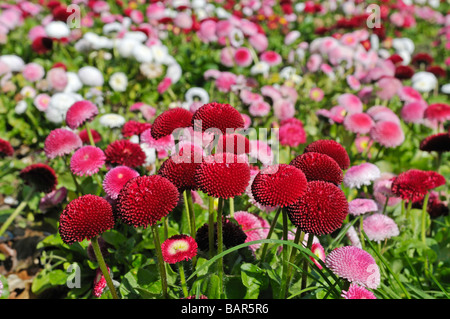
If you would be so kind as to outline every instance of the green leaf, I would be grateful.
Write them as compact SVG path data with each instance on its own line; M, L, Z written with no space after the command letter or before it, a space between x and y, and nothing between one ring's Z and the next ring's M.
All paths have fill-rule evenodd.
M58 269L51 271L49 274L49 283L52 285L61 285L65 284L68 277L68 273L60 269Z
M254 299L258 298L260 290L265 288L267 286L268 282L267 274L264 270L253 264L246 263L241 265L241 278L242 282L247 289L247 292L244 299Z

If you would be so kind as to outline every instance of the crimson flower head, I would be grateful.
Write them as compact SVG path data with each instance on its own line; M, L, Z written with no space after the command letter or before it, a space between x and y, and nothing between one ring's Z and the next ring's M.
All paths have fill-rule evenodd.
M150 129L152 125L150 123L140 122L132 120L130 120L123 125L122 130L122 135L125 137L130 137L134 135L140 136L145 130Z
M394 177L391 188L394 195L401 198L406 201L410 201L415 202L420 200L431 190L435 188L445 184L446 180L442 175L436 172L432 171L426 171L415 169L411 169L407 171L400 174L396 177Z
M192 125L191 123L193 114L188 110L181 107L177 107L165 111L158 116L154 121L152 125L151 135L155 139L159 139L166 136L171 135L176 129L181 128L188 127Z
M307 192L295 202L287 207L287 211L289 218L293 224L304 232L319 235L329 234L341 227L342 223L346 217L348 212L348 203L344 192L338 187L332 183L321 181L312 181L307 184Z
M78 128L87 122L92 121L94 117L98 114L98 110L97 106L93 103L87 100L76 101L67 111L66 116L66 123L69 128L74 129Z
M14 154L14 150L9 141L4 140L0 138L0 159L1 159L7 156L11 156Z
M90 239L114 227L115 222L111 205L103 198L95 195L87 194L75 199L68 204L62 213L60 217L59 232L62 240L67 244L72 244L76 242L80 242L86 239Z
M36 37L33 41L31 45L32 50L38 54L44 54L52 50L53 46L53 41L51 38L47 37L39 36L41 37Z
M75 133L67 129L62 128L58 128L51 131L47 137L44 142L44 151L47 157L51 159L60 156L68 155L78 148L82 147L82 141L80 137Z
M291 165L283 164L279 164L263 168L255 177L251 186L252 194L256 202L264 206L279 206L283 207L292 204L305 194L307 186L307 180L305 174L299 169Z
M440 103L429 104L428 108L425 109L424 113L424 117L432 121L440 122L444 122L448 120L450 120L450 104Z
M150 176L140 176L130 179L121 190L117 199L117 213L119 218L126 224L136 227L146 227L154 225L173 210L179 202L179 193L176 187L167 179L158 175L152 175Z
M86 129L80 130L78 134L83 144L90 144L90 141L89 136ZM90 127L90 131L95 144L101 141L102 139L102 138L99 132L91 128Z
M343 180L343 173L338 163L332 158L325 154L313 152L308 152L298 156L292 160L290 164L300 169L305 175L308 181L316 180L320 180L330 182L337 185L341 184Z
M175 235L167 239L162 243L161 247L164 261L170 264L174 264L180 262L184 260L189 260L196 256L198 247L196 242L194 238L190 236L181 234L182 235Z
M325 154L329 156L335 160L339 165L341 169L346 170L350 165L350 160L347 152L343 146L337 142L333 140L319 140L309 144L305 149L304 152L315 152Z
M226 134L222 135L222 139L219 142L217 149L217 153L223 153L227 152L229 153L233 153L237 155L246 154L250 153L250 141L246 137L240 134L234 133L232 134Z
M58 183L57 177L54 170L49 166L45 164L41 163L32 164L22 169L19 175L21 179L23 179L26 184L31 186L35 188L39 192L49 193L56 189L56 186Z
M239 111L232 106L228 104L223 104L215 102L211 102L202 106L193 114L192 119L192 123L194 130L203 132L209 129L215 128L220 130L223 134L227 134L227 129L233 129L244 128L244 121Z
M145 164L146 156L139 144L136 144L128 140L117 140L108 145L105 151L106 158L107 162L112 164L123 165L128 166L133 168Z
M420 150L428 152L432 152L434 151L440 153L446 152L450 152L450 134L448 133L439 133L428 136L421 141L420 146L419 145Z
M237 155L229 153L215 153L217 154L205 157L203 162L197 168L195 176L199 189L211 196L218 198L222 198L226 199L240 195L244 193L250 180L250 167L247 159L245 155Z

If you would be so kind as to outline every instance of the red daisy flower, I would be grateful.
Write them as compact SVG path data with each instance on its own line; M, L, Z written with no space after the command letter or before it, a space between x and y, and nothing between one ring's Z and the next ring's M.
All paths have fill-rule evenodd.
M132 167L137 167L145 164L146 156L139 144L135 144L128 140L117 140L108 145L105 151L106 158L107 162L114 164L127 166Z
M241 114L232 106L228 104L223 104L212 102L202 106L193 114L192 119L192 123L194 130L203 132L208 129L215 128L220 130L223 134L227 134L227 129L232 129L232 131L239 128L244 128L244 121Z
M318 235L329 234L341 227L342 223L346 217L348 212L348 203L345 195L341 189L332 183L321 181L312 181L307 184L306 193L295 202L287 207L287 212L290 219L293 224L304 232Z
M412 77L414 74L414 70L412 67L405 65L397 65L395 69L395 77L400 80L404 80L412 78Z
M304 152L315 152L325 154L329 156L335 160L339 165L341 169L346 170L350 165L350 160L347 152L343 146L337 142L333 140L319 140L309 144L305 149Z
M132 120L126 122L122 128L122 135L125 137L130 137L134 135L138 135L138 136L146 130L152 127L151 123L140 122Z
M420 64L431 65L429 64L433 63L433 57L427 53L423 52L419 52L413 56L410 63L416 66L420 66Z
M26 184L31 186L35 188L39 192L49 193L54 190L55 190L58 182L56 174L54 170L49 166L45 164L41 163L33 164L28 166L21 170L19 174L20 178L23 179Z
M40 36L42 37L36 37L33 41L31 45L31 49L38 54L44 54L52 50L53 46L53 40L48 37L44 37Z
M424 117L432 121L443 122L450 120L450 104L440 103L429 104L428 108L425 109L424 113Z
M98 114L98 110L97 106L93 103L87 100L76 101L67 111L66 116L66 123L69 128L75 129L81 126L85 123L93 120L94 117Z
M179 128L190 127L192 124L192 118L193 114L189 111L181 107L177 107L163 112L153 121L152 127L151 134L154 139L158 139L172 134L175 130Z
M447 133L438 133L427 137L422 140L420 144L420 150L428 152L432 152L434 151L440 153L446 152L450 152L450 135Z
M174 264L180 262L184 260L189 260L196 256L198 247L195 239L190 236L181 234L182 235L175 235L169 238L162 243L161 247L164 261L170 264Z
M75 150L79 148L83 145L80 137L75 133L67 129L61 128L57 128L59 129L52 130L47 137L44 142L44 151L48 158L52 159L58 156L62 156L67 155L71 153Z
M14 150L9 141L4 140L0 138L0 159L5 157L8 156L13 156L14 152Z
M250 141L244 136L240 134L224 134L219 142L217 146L217 153L233 153L237 155L246 154L250 153Z
M430 190L439 186L445 184L445 178L441 175L435 172L431 171L424 171L416 169L411 169L407 171L400 174L396 177L393 180L391 188L394 195L401 198L406 201L411 201L415 202L421 200Z
M279 206L283 207L292 204L305 194L307 185L307 180L304 173L299 169L293 166L285 164L280 164L263 168L255 177L251 186L252 194L256 202L264 206Z
M78 133L79 136L82 141L83 144L90 144L89 136L86 129L84 129ZM90 127L90 131L95 144L101 141L102 139L101 135L95 130L91 128Z
M207 156L204 160L198 167L196 171L195 177L199 189L211 196L225 199L237 196L243 194L250 180L250 167L247 158L243 155L237 155L229 153L216 153L218 154Z
M154 225L173 210L177 206L179 199L179 193L176 187L167 179L158 175L152 175L150 176L140 176L130 179L121 190L118 196L117 203L117 209L118 217L125 223L134 227L146 227Z
M80 242L86 239L90 239L114 227L115 222L111 205L104 198L94 195L88 194L80 197L70 202L61 214L60 219L59 232L62 240L67 244L72 244L76 242Z
M70 168L73 173L79 176L90 176L98 172L101 167L105 164L105 160L106 158L104 152L100 148L88 145L83 147L79 149L72 155L70 163Z
M302 171L305 175L308 181L319 180L330 182L337 185L341 184L343 180L343 173L337 162L326 154L319 153L313 152L308 152L298 156L289 163Z

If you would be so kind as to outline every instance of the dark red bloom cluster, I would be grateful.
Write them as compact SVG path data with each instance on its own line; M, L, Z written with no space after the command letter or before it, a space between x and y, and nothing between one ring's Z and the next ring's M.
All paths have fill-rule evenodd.
M80 242L86 239L90 239L101 234L105 231L114 227L115 222L111 205L103 198L95 195L88 194L71 201L66 207L60 217L59 232L62 240L67 244L72 244L76 242Z
M233 130L240 128L244 128L244 121L239 111L232 106L228 104L224 104L212 102L202 106L196 111L192 117L192 123L194 130L203 132L209 129L215 128L220 130L223 134L227 134L227 129L231 129Z
M106 161L112 164L123 165L131 167L137 167L143 165L145 162L146 156L139 144L136 144L128 140L117 140L108 145L105 151Z
M430 218L437 218L441 216L447 216L449 213L449 209L447 203L439 198L439 193L432 191L431 190L427 205L427 211L430 215ZM415 202L412 204L412 208L423 209L423 198L422 200Z
M252 194L256 202L265 206L279 206L283 207L291 204L304 194L306 190L307 180L304 173L299 169L293 166L285 164L279 164L263 168L255 177L251 186Z
M86 129L82 129L78 134L81 140L84 144L90 144L89 136ZM95 144L96 143L101 142L102 138L98 131L94 130L95 129L90 128L90 131Z
M179 193L176 187L166 178L158 175L152 175L150 176L138 176L128 181L121 190L118 196L116 210L117 208L117 216L126 224L136 227L146 227L154 225L173 210L179 202Z
M163 112L153 121L152 127L151 134L154 139L158 139L170 135L177 129L191 126L192 118L193 114L189 111L181 107L177 107Z
M287 207L287 211L289 218L293 224L303 231L310 234L319 235L329 234L339 228L346 217L348 212L348 203L345 195L341 189L332 183L321 181L312 181L307 184L306 193L298 200Z
M337 142L333 140L319 140L309 144L305 149L304 152L315 152L325 154L329 156L335 160L339 165L341 169L346 170L350 165L350 160L347 152L343 146Z
M0 138L0 159L5 157L7 156L11 156L14 154L14 150L9 141L4 140Z
M424 117L432 121L443 122L450 120L450 104L440 103L434 103L427 106L429 107L425 109L424 113Z
M391 188L392 191L396 196L401 198L406 201L411 201L415 202L420 200L431 190L435 188L445 184L445 178L440 174L436 172L432 171L426 171L415 169L411 169L407 171L400 174L396 177L394 177Z
M53 46L53 41L51 38L47 37L40 36L35 38L32 43L31 46L32 51L37 53L38 54L44 54L52 50Z
M240 225L236 222L232 221L229 219L224 218L222 227L223 235L223 244L226 248L230 248L244 243L247 238L247 236ZM199 250L205 252L209 251L209 225L210 224L206 223L197 230L195 238L198 245ZM217 248L217 223L214 223L214 248Z
M413 56L411 60L411 64L415 66L420 67L421 64L430 65L433 63L433 58L430 54L423 52L419 52Z
M214 155L207 156L197 169L195 177L199 189L211 196L218 198L222 198L226 199L240 195L244 192L250 180L250 168L248 161L244 155L237 155L229 153L218 153Z
M224 134L219 142L217 146L217 153L233 153L237 155L246 154L250 153L250 141L244 136L240 134Z
M140 136L140 134L144 132L146 130L152 127L151 123L140 122L132 120L130 120L123 125L122 130L122 135L125 137L130 137L134 135Z
M20 178L23 179L26 184L34 187L36 191L40 192L49 193L55 189L58 182L56 174L54 170L49 166L45 164L41 163L33 164L28 166L21 170L19 174Z
M450 152L450 134L446 133L439 133L428 136L421 141L420 146L419 145L420 150L428 152L432 152L434 151L440 153L446 152Z
M290 164L300 169L305 175L308 181L319 180L330 182L337 185L341 184L343 180L343 173L341 169L335 160L328 156L329 155L313 152L308 152L298 156L292 160Z
M402 80L411 79L415 72L413 68L409 66L405 65L397 65L395 69L395 77L398 79Z
M432 65L428 67L427 66L426 71L431 73L435 75L438 78L445 78L447 74L446 70L440 66L436 65Z

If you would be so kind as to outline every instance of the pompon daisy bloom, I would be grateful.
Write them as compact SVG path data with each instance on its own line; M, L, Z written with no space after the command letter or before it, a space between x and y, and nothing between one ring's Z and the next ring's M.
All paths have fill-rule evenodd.
M93 284L93 288L92 292L94 296L98 298L102 295L104 291L107 286L107 283L105 277L99 267L96 271L96 273ZM108 272L110 272L110 269L111 268L107 267Z
M101 167L105 164L106 157L104 153L100 148L88 145L89 146L84 146L79 149L72 155L70 163L70 168L73 173L79 176L90 176L98 172Z
M44 142L44 151L47 157L51 159L55 158L59 156L63 156L67 155L71 153L78 148L82 147L82 141L78 135L70 130L62 128L58 128L51 131L47 137Z
M311 252L317 256L320 260L324 261L326 256L325 253L324 249L320 243L313 243L311 247ZM315 259L316 258L310 256L309 258L313 261L318 268L321 269L323 268L319 261Z
M262 226L261 220L257 216L246 211L239 211L234 213L234 217L243 230L247 236L245 242L253 241L265 238L265 233ZM259 248L262 244L253 244L248 247L253 251Z
M445 152L450 152L450 134L446 132L447 133L439 133L431 135L427 137L422 140L419 147L421 151L432 152L442 153Z
M375 124L369 132L372 139L381 145L385 147L391 148L396 147L400 145L404 142L405 136L402 127L398 123L390 121L380 121Z
M0 138L0 159L1 159L8 156L13 156L14 152L14 150L9 141L4 140Z
M308 152L297 156L297 157L292 160L290 164L300 169L305 175L308 181L317 180L321 180L334 183L334 184L339 185L343 180L343 173L341 169L335 160L325 154L313 152Z
M301 230L309 234L319 235L328 234L341 227L342 223L346 217L348 212L348 203L346 198L344 192L335 185L331 183L322 181L312 181L307 183L307 188L305 193L291 205L287 206L287 213L289 218L294 225Z
M342 295L341 296L345 299L377 299L373 293L365 288L358 285L352 283L349 287L347 291L342 291Z
M36 191L40 192L49 193L56 189L56 186L58 183L57 177L55 171L49 166L45 164L41 163L35 163L37 164L32 164L26 167L20 171L19 176L27 185L34 187Z
M306 146L304 152L314 152L326 154L335 160L343 170L347 169L350 165L350 160L347 152L343 146L337 142L333 140L318 140L313 142Z
M251 189L254 200L258 203L264 206L280 206L284 207L293 203L306 193L307 185L307 180L303 172L299 169L293 166L285 164L279 164L277 165L273 165L263 168L255 177L252 184Z
M152 125L151 132L152 137L157 140L172 134L175 130L179 128L183 128L192 126L192 118L193 114L189 111L181 107L177 107L165 111L158 116L154 121Z
M72 244L76 242L80 242L86 239L90 239L114 227L115 221L112 208L106 199L95 195L87 194L75 199L68 204L62 213L60 217L59 232L64 243L68 244ZM89 224L89 228L85 226Z
M380 242L386 239L388 239L399 235L399 229L397 225L393 219L383 214L378 213L365 217L363 223L363 227L364 231L369 239L376 242Z
M127 166L118 166L113 168L106 173L103 182L103 187L106 193L113 199L117 199L118 195L119 195L120 191L127 182L131 179L135 177L139 176L139 173L133 169Z
M228 104L223 104L212 102L202 106L193 114L192 119L192 123L194 130L199 131L205 132L206 130L215 128L220 130L223 134L227 133L227 129L238 129L244 127L244 121L239 111L232 106Z
M370 199L362 198L358 198L349 202L349 214L354 215L352 216L357 216L370 212L374 212L378 211L378 206L377 204L374 200Z
M342 278L346 279L352 283L358 284L371 289L376 289L380 283L380 270L373 257L367 252L355 246L343 246L335 249L327 255L325 262L326 266L338 276Z
M189 260L197 255L197 250L198 246L194 238L190 236L181 234L172 236L164 241L161 246L164 261L170 264L174 264L180 262L184 260Z
M177 206L180 195L176 187L167 179L158 175L152 175L148 176L140 176L130 179L121 190L117 199L117 215L124 223L136 227L146 227L154 225L173 210Z
M380 177L381 173L379 168L375 165L371 163L361 163L363 164L353 166L349 168L346 172L344 176L343 182L346 187L351 188L360 188L364 185L369 185L376 179Z
M351 245L360 248L362 248L362 244L361 243L360 238L354 226L352 225L351 225L345 234L348 239L349 240Z
M354 133L365 134L369 133L371 129L375 123L369 115L365 113L354 113L346 116L343 123L345 128L349 131Z
M131 167L137 167L143 165L145 161L146 156L139 144L135 144L128 140L116 140L107 146L105 150L106 160L109 164L123 165Z
M74 129L78 128L87 122L92 120L98 114L98 110L97 106L93 103L87 100L82 100L74 103L68 110L66 114L66 123L69 128Z
M337 101L339 105L345 108L348 114L359 113L361 113L363 109L363 105L361 100L356 95L349 93L344 93L338 97Z
M433 171L424 171L416 169L411 169L407 171L400 174L396 177L393 180L391 189L394 194L404 200L409 202L410 201L415 202L420 200L432 189L445 184L446 180L442 175Z

